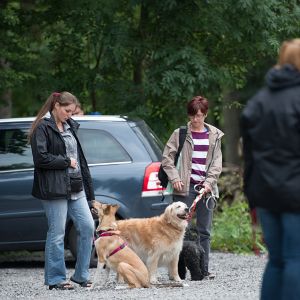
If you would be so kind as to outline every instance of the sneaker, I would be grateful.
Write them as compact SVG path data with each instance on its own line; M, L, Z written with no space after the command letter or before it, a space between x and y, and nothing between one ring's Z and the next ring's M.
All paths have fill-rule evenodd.
M204 279L208 279L211 280L215 279L216 275L216 274L208 272L206 272L204 276Z

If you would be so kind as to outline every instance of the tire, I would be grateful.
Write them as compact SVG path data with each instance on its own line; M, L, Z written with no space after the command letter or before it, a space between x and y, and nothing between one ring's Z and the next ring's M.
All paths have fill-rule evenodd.
M72 224L72 225L69 232L68 239L68 245L71 252L75 259L77 258L77 233L74 224ZM97 255L96 250L93 242L92 249L92 250L90 262L90 268L94 268L97 267L98 258Z

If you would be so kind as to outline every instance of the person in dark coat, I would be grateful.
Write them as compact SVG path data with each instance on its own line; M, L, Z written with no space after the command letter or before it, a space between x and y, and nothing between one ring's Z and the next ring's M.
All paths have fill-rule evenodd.
M89 208L88 201L94 200L94 194L92 180L84 154L76 133L80 124L70 118L78 105L78 99L68 91L59 93L52 93L40 110L30 130L29 139L31 144L34 164L34 180L32 194L41 201L45 210L48 222L48 229L45 250L45 283L51 289L74 289L73 285L66 280L66 270L64 258L64 245L65 229L67 217L71 218L76 228L78 237L77 256L75 271L70 280L79 284L84 287L92 286L89 277L89 267L94 229L94 222Z
M282 44L279 55L278 64L269 70L266 76L266 86L259 91L247 104L241 116L241 129L242 133L245 165L244 176L244 190L251 208L256 208L263 232L264 239L269 253L269 259L264 273L260 299L300 299L300 167L300 39L293 39Z

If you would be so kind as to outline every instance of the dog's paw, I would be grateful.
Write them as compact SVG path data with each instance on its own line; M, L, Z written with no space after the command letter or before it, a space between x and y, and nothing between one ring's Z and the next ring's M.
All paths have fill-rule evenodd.
M169 276L169 279L176 282L180 282L183 280L178 276L180 275L175 275L177 276Z
M153 284L158 284L159 282L156 277L151 277L150 279L150 283Z
M128 287L128 285L124 284L118 284L115 286L115 290L120 290L129 288Z

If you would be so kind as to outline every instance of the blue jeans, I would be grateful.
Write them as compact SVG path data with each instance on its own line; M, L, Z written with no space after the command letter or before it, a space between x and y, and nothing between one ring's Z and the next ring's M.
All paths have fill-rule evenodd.
M300 299L300 213L273 213L266 209L258 208L257 210L260 222L262 227L264 239L269 253L269 259L264 272L261 293L261 300L271 300L283 300L287 299L292 300Z
M66 280L66 269L64 257L64 243L65 231L67 216L72 219L76 229L78 237L77 242L77 259L74 273L72 276L76 281L83 282L89 279L89 266L92 247L92 243L94 231L94 223L85 195L77 200L41 200L48 220L48 229L45 250L45 285L52 285L60 283Z
M205 251L204 256L204 271L207 272L209 271L209 261L210 249L211 233L213 214L212 210L207 209L206 205L203 199L197 203L196 210L196 225L198 233L198 241ZM173 198L174 201L180 201L186 203L188 207L190 207L198 194L194 189L195 185L191 183L190 186L189 195L185 197L183 196L174 195Z

